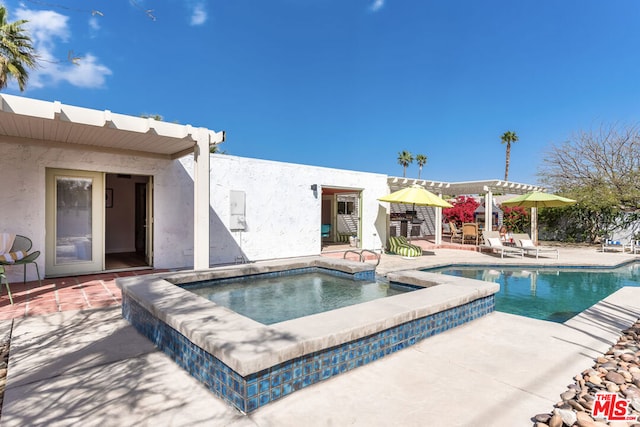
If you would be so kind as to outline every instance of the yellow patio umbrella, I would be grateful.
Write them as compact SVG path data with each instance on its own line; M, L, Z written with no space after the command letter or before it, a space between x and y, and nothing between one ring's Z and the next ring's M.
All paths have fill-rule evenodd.
M424 206L431 206L445 208L453 207L452 205L440 197L430 192L420 185L415 184L397 191L377 199L380 201L393 203L412 204L415 211L415 205ZM411 235L409 232L409 239L411 239Z
M514 207L536 208L532 209L531 220L531 225L532 239L536 245L538 241L537 212L537 208L542 207L563 207L577 202L574 200L553 194L536 191L534 191L504 201L500 204L503 206Z
M444 208L452 207L452 205L440 197L430 192L420 185L415 184L402 189L380 198L378 200L386 202L408 204L423 206L432 206Z

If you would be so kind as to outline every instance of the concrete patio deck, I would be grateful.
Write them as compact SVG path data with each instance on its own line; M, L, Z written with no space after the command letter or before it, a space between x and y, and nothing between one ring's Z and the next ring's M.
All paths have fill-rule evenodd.
M385 426L390 424L406 426L497 426L532 425L530 417L541 412L548 412L575 375L593 364L593 359L606 351L617 339L621 331L640 318L640 288L624 288L564 324L551 323L497 312L441 334L380 360L276 401L248 416L242 415L218 399L161 353L121 318L117 298L114 307L89 310L61 311L46 315L36 315L28 310L17 318L0 321L0 332L3 337L11 333L11 348L6 388L0 426L85 426L184 426L207 425L251 426L348 425ZM438 249L420 258L409 260L383 254L377 273L460 263L478 264L585 265L612 266L638 258L627 254L598 252L595 248L560 248L560 259L505 258L469 251ZM5 293L0 301L0 315L8 303ZM46 300L45 292L36 294Z

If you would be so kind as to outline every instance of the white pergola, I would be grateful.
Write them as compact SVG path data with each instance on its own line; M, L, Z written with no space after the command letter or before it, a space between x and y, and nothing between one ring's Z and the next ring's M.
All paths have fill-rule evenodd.
M224 141L225 135L224 131L216 132L205 128L164 122L151 119L113 113L108 110L102 111L39 100L3 94L0 97L0 133L3 137L3 142L80 150L87 152L99 152L168 159L173 160L194 152L194 269L204 269L209 267L209 245L210 168L209 147Z
M494 180L469 181L461 182L446 182L400 177L389 177L387 181L390 188L391 192L416 184L422 186L433 193L441 197L447 196L452 197L460 195L479 195L484 194L485 202L485 230L491 230L492 207L494 194L510 194L515 195L524 194L534 191L545 191L544 187L534 185L494 179ZM435 207L436 234L434 243L439 244L442 242L442 227L438 226L442 221L442 208ZM535 213L536 212L532 212L532 217Z

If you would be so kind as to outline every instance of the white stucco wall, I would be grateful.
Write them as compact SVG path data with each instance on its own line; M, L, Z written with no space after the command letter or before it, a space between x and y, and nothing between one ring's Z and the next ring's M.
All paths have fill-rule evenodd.
M45 272L45 168L71 169L153 176L155 185L154 198L155 217L154 264L156 268L175 268L192 265L193 227L193 182L180 163L176 161L81 151L58 148L49 148L39 143L35 145L4 143L0 136L0 174L3 183L0 198L0 231L25 235L33 239L33 249L42 251L37 263L42 276ZM9 281L22 281L22 267L8 267ZM35 268L27 267L27 280L36 280Z
M240 255L247 261L320 254L321 248L320 233L322 186L362 190L362 248L380 249L386 238L386 211L377 198L389 193L385 175L277 162L223 155L211 155L211 248L210 261L212 265L235 262ZM116 154L88 152L44 145L34 140L34 145L4 142L0 136L0 174L3 182L0 197L0 231L26 235L33 240L33 249L42 251L38 261L41 276L45 276L45 168L57 168L152 176L154 184L154 268L183 268L193 266L193 157L187 157L174 161ZM246 196L246 231L230 230L230 191L243 191ZM22 281L22 267L7 269L10 282ZM35 269L27 267L27 280L36 280ZM316 194L311 189L312 183L319 185Z
M320 234L322 187L333 187L362 190L362 248L380 249L386 238L386 212L377 198L389 193L386 175L278 162L224 155L211 155L211 255L210 260L213 265L234 262L241 256L250 261L320 254L321 250ZM245 191L246 209L246 231L232 230L230 226L230 191ZM180 160L191 175L193 170L193 158L187 157ZM311 184L318 184L317 193L311 190Z

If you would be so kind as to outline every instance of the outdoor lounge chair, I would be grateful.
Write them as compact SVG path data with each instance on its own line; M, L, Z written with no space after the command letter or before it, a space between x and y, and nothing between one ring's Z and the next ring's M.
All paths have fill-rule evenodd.
M603 238L602 243L602 252L611 251L620 251L624 253L628 250L633 253L634 251L634 247L633 242L627 243L622 242L619 240L615 240L608 238Z
M559 252L557 248L550 247L536 246L531 239L528 234L524 233L519 234L513 234L513 238L515 241L518 247L523 249L526 255L535 255L537 260L540 254L555 254L557 259L559 259Z
M0 255L0 266L23 265L23 282L26 282L26 268L27 264L31 264L35 265L36 270L39 282L41 283L38 266L35 260L40 256L40 251L28 252L31 250L32 244L30 239L21 235L15 235L12 246L7 253Z
M453 221L449 221L449 227L451 235L450 236L450 242L453 243L458 242L462 243L462 234L461 230L458 229Z
M498 232L490 231L484 232L484 244L480 246L480 249L488 249L494 253L500 253L502 259L505 254L510 255L519 255L524 258L524 250L518 247L508 246L503 245L500 239Z
M410 244L404 236L390 236L389 239L389 252L395 254L405 257L418 257L423 255L422 248L416 245Z

